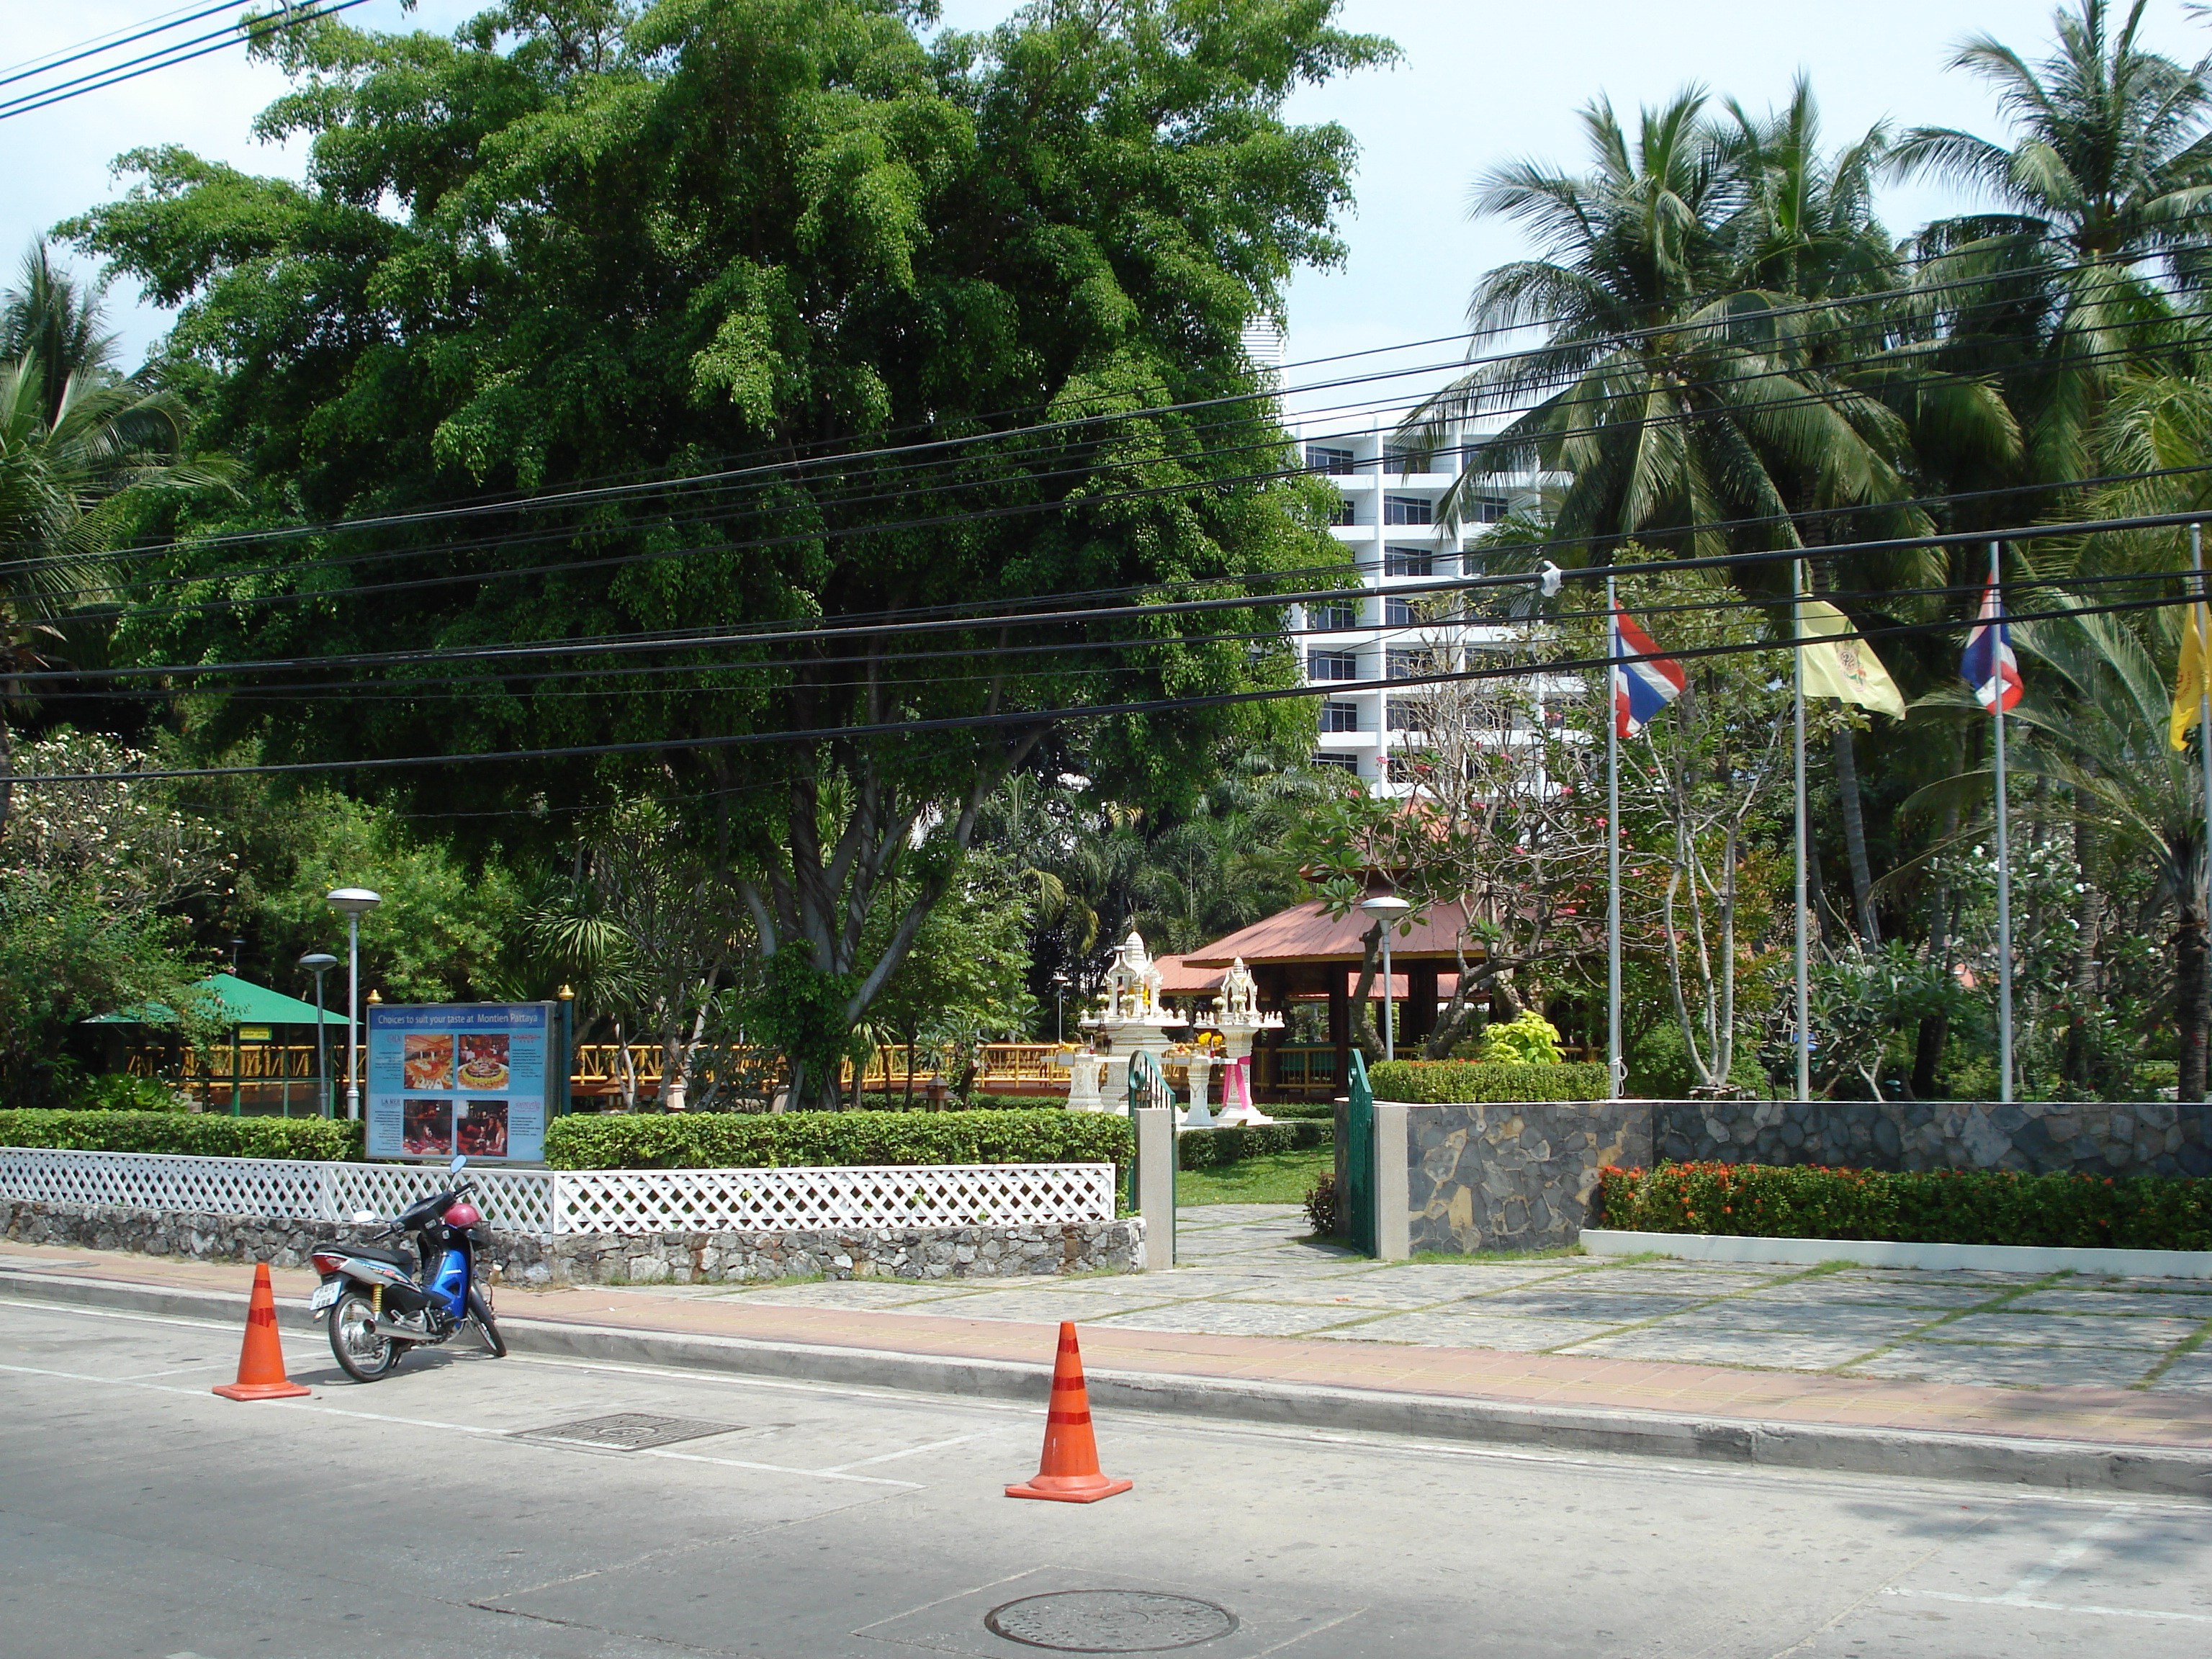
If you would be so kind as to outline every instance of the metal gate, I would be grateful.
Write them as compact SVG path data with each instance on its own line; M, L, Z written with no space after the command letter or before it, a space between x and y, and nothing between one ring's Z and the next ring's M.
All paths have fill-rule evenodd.
M1346 1190L1339 1196L1349 1237L1357 1249L1371 1256L1378 1255L1378 1218L1374 1100L1363 1054L1356 1048L1350 1054L1346 1157Z

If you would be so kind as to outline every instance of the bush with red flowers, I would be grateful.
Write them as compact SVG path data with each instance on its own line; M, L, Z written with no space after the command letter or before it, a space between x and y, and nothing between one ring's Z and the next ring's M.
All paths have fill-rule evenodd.
M1999 1170L1883 1171L1810 1166L1664 1163L1651 1170L1602 1169L1591 1224L1621 1230L1773 1237L1881 1240L1916 1243L2212 1250L2212 1179L2103 1176L2083 1173L2029 1174Z

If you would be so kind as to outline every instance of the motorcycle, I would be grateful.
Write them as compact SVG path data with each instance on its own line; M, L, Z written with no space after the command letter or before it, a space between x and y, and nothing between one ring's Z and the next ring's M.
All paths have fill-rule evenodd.
M308 1302L311 1311L326 1313L330 1346L341 1367L357 1382L370 1382L388 1375L411 1347L442 1345L466 1325L473 1324L495 1358L507 1353L487 1293L474 1272L483 1217L468 1198L472 1183L458 1182L412 1204L386 1224L379 1238L413 1235L416 1253L374 1244L334 1243L319 1248L310 1258L322 1281ZM468 1161L456 1155L448 1173L458 1177ZM354 1216L356 1224L373 1224L379 1218L369 1211Z

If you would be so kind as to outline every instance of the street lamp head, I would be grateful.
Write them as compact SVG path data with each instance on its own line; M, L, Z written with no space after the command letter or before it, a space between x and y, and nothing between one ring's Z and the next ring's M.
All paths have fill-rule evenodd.
M340 888L326 893L326 902L334 908L346 914L357 915L373 908L381 902L381 895L363 888Z
M324 952L313 952L301 956L297 965L312 972L319 973L337 966L338 958L333 955Z
M1072 983L1071 976L1064 972L1055 972L1050 977L1050 982L1057 987L1065 987Z
M1363 901L1359 908L1368 913L1387 920L1402 915L1413 908L1410 902L1395 895L1385 894L1370 897Z

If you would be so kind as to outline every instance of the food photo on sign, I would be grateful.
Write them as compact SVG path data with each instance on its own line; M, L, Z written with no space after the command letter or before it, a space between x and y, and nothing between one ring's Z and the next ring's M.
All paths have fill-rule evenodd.
M505 1088L509 1079L509 1037L504 1034L465 1034L460 1036L461 1062L459 1073L460 1088L470 1090L494 1090Z
M404 1036L403 1066L404 1085L409 1090L451 1090L453 1085L454 1038L446 1034L410 1034Z
M453 1149L453 1108L450 1103L442 1099L410 1099L404 1104L403 1148L410 1155L449 1154Z

